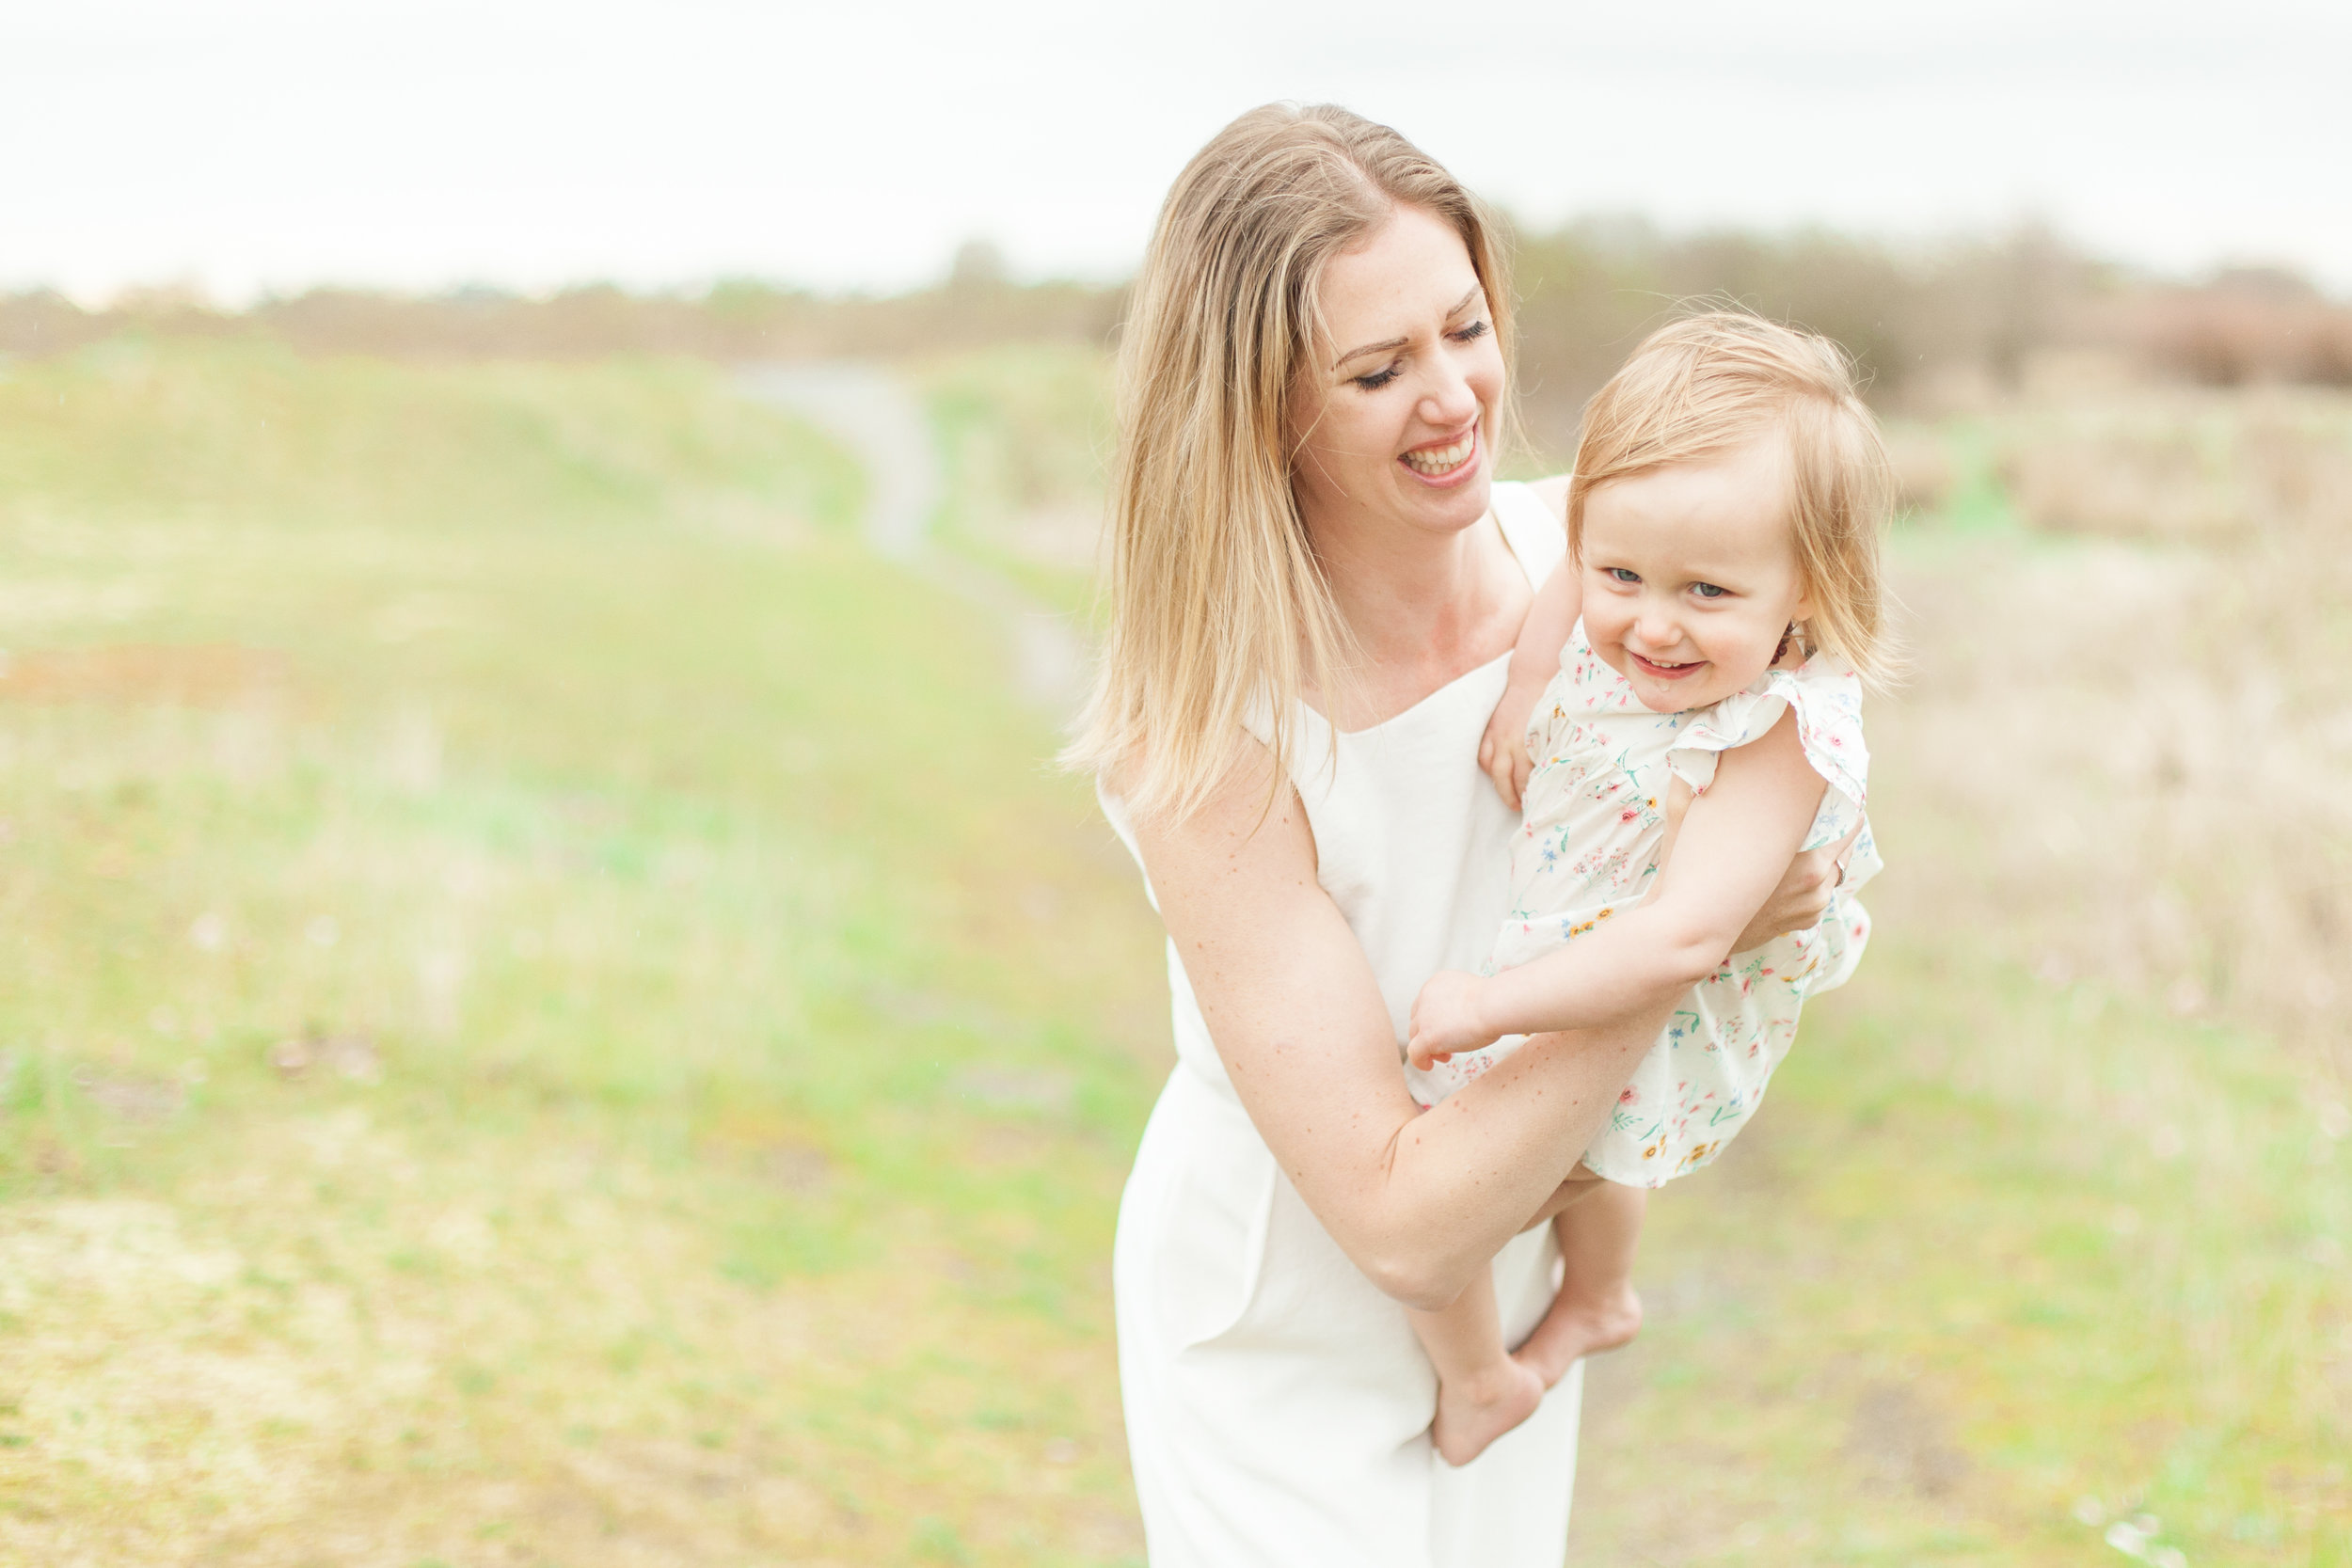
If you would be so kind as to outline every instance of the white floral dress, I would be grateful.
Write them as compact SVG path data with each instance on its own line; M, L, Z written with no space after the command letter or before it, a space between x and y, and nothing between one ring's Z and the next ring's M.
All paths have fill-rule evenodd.
M1562 666L1535 707L1527 736L1534 766L1525 791L1523 825L1513 845L1511 912L1498 934L1487 973L1525 963L1590 931L1645 896L1658 872L1670 775L1704 792L1722 752L1761 737L1792 709L1804 755L1829 784L1804 847L1835 845L1863 820L1867 762L1860 721L1860 680L1842 658L1818 651L1797 668L1773 668L1750 687L1704 708L1661 714L1643 705L1628 682L1592 651L1581 621L1562 652ZM1736 956L1679 1002L1668 1027L1640 1066L1583 1163L1599 1177L1651 1188L1711 1161L1754 1111L1793 1038L1804 1000L1844 983L1867 942L1870 919L1853 894L1882 866L1866 821L1842 884L1818 926ZM1436 1103L1491 1068L1523 1040L1515 1037L1407 1076L1422 1103Z

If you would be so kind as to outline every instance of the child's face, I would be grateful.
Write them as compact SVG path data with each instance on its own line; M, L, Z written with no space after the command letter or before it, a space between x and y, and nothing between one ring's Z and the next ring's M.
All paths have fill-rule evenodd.
M1629 680L1642 702L1654 712L1680 711L1710 704L1751 684L1770 667L1788 626L1812 613L1786 517L1788 483L1785 440L1776 431L1721 458L1668 467L1603 485L1586 498L1581 546L1582 611L1587 637L1597 655Z

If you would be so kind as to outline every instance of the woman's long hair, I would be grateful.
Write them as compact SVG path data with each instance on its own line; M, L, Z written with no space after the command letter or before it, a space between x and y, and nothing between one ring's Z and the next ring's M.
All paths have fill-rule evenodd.
M1272 104L1241 115L1197 153L1169 191L1136 286L1119 353L1119 439L1109 502L1108 634L1093 692L1065 762L1106 774L1134 814L1181 818L1197 808L1229 769L1252 711L1265 715L1280 779L1293 760L1296 700L1310 688L1329 699L1350 641L1306 532L1293 491L1288 407L1324 338L1315 291L1327 262L1366 239L1400 205L1423 208L1456 230L1482 283L1506 364L1512 344L1511 305L1496 228L1469 191L1396 132L1336 106Z

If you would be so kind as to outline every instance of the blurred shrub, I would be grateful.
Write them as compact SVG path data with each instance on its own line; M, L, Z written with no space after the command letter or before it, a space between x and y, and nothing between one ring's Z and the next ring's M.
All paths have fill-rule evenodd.
M2112 306L2111 336L2137 346L2153 368L2178 378L2216 386L2283 381L2352 386L2352 312L2325 299L2305 278L2278 269L2244 268L2226 271L2203 288L2148 290Z
M2058 340L2074 301L2101 284L2101 272L2039 227L1914 256L1872 241L1815 230L1782 236L1724 231L1676 238L1642 219L1583 219L1549 234L1521 236L1516 252L1522 310L1521 369L1531 435L1539 448L1564 452L1572 442L1581 404L1644 334L1693 300L1745 308L1822 332L1854 355L1877 401L1898 401L1955 366L2014 384L2032 351Z
M1927 412L2023 386L2033 364L2055 351L2101 350L2140 373L2214 385L2267 382L2352 383L2352 312L2288 272L2238 268L2194 287L2134 277L2081 255L2043 226L1910 248L1826 230L1668 232L1637 217L1594 217L1515 237L1529 433L1538 450L1556 458L1572 445L1581 404L1644 333L1692 300L1732 303L1827 333L1855 355L1880 404ZM144 290L94 312L47 290L0 299L0 354L47 355L120 331L266 334L306 353L421 357L577 358L614 354L680 355L731 360L833 357L930 358L1009 343L1108 344L1124 307L1124 288L1073 282L1015 283L991 245L964 245L940 284L892 295L824 294L752 279L723 280L700 291L639 293L594 283L538 298L476 287L428 296L326 287L226 313L180 289Z

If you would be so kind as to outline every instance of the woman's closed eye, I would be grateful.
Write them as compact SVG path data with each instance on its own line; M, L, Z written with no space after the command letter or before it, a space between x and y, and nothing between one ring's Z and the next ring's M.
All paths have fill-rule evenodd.
M1355 385L1368 391L1380 389L1399 378L1406 366L1406 359L1399 358L1377 371L1351 378ZM1456 342L1471 343L1486 336L1491 330L1490 323L1479 319L1446 334Z

